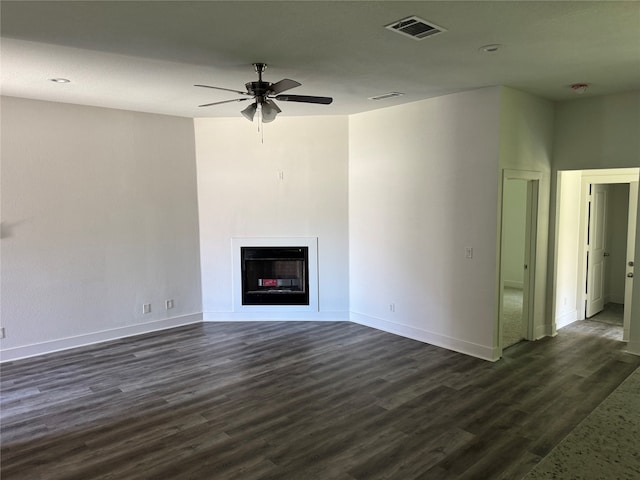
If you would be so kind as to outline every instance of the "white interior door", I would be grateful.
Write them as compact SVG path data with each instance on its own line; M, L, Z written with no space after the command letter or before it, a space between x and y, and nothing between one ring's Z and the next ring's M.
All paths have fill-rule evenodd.
M635 236L637 216L637 210L638 192L639 186L638 182L630 182L629 195L628 229L627 233L626 272L624 305L623 330L623 341L628 341L631 317L632 297L634 274L635 242Z
M604 306L605 294L606 228L606 218L608 191L608 185L598 184L592 184L590 189L591 193L589 197L589 213L587 239L587 269L586 318L589 318L603 310Z

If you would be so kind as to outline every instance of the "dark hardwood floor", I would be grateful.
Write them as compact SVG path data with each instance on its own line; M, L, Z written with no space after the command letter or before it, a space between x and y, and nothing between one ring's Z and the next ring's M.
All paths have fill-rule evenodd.
M557 337L517 344L506 351L504 359L494 364L347 322L205 323L9 363L2 365L1 475L3 480L22 479L321 479L325 480L416 479L520 479L640 364L640 358L624 353L625 344L614 339L616 326L586 321L562 329Z

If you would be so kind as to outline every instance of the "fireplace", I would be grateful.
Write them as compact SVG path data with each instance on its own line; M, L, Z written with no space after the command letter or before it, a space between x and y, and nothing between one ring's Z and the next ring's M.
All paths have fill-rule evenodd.
M249 320L257 319L298 320L306 317L311 313L319 311L318 284L318 237L231 237L232 259L232 297L234 318Z
M308 246L245 246L241 248L242 276L242 305L309 305L309 260Z

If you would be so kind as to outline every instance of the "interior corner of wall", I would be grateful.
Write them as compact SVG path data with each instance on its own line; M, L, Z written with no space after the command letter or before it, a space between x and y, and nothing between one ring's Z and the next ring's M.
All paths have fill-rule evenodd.
M490 359L489 360L493 362L496 362L502 358L503 349L499 346L495 346L492 350L492 354Z
M640 356L640 342L636 341L629 341L627 345L626 352L635 355Z

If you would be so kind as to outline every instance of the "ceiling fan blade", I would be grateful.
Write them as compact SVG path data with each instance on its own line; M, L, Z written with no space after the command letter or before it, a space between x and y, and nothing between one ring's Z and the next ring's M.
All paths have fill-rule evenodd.
M333 98L329 97L309 96L303 95L291 95L286 94L282 95L277 95L275 98L276 100L287 101L308 103L323 104L327 105L332 103Z
M294 80L288 79L284 79L271 85L270 90L272 94L276 95L287 90L297 87L302 84Z
M230 89L206 85L197 84L193 86L199 87L220 90L232 92L243 95L251 95L247 92L245 92L237 90Z
M206 107L210 106L223 104L227 103L238 102L249 100L251 100L248 98L239 98L241 99L237 99L222 101L205 104L200 105L197 107Z

